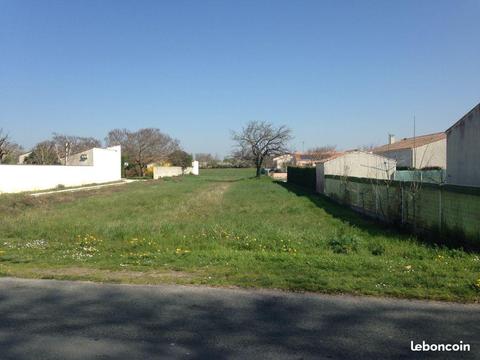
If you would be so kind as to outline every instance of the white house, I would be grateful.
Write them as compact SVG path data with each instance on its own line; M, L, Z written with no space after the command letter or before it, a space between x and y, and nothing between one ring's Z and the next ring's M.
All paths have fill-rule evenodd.
M386 157L361 151L350 151L352 152L339 153L327 159L323 160L316 165L316 188L317 192L324 193L325 175L332 175L354 177L377 179L392 179L396 168L396 161Z
M32 152L30 151L31 152L24 153L20 155L19 155L18 159L18 163L16 164L24 164L25 160Z
M459 185L480 187L480 104L478 104L446 131L447 137L447 171L446 182L452 184Z
M338 153L336 152L338 151L333 150L329 151L326 151L320 154L310 153L295 152L295 153L281 155L273 158L274 166L277 169L286 169L287 166L310 167L314 167L318 163L325 158L328 158Z
M292 165L294 161L294 156L291 154L285 154L276 157L272 159L274 164L275 169L277 169L286 170L287 166Z
M397 160L397 166L402 167L415 169L434 168L446 169L446 133L437 133L409 138L405 138L399 141L395 141L395 137L392 135L389 136L389 143L374 149L373 153Z

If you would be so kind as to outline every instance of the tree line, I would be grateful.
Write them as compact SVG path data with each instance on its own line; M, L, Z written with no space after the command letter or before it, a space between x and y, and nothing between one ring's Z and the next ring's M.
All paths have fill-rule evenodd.
M187 167L191 165L191 155L182 150L179 141L155 128L145 128L135 131L131 131L127 129L112 129L104 139L104 146L111 146L122 145L122 165L128 176L144 176L147 170L147 166L152 163L169 163L175 166ZM69 156L97 147L102 147L102 141L94 137L85 137L53 133L51 138L40 142L35 145L24 159L24 164L51 165L60 165L65 164ZM26 152L24 148L11 140L9 136L0 128L0 164L16 164L20 155Z
M14 142L10 139L8 134L6 134L0 127L0 164L12 164L16 163L19 155L23 152L23 148L18 144Z
M181 148L179 140L175 139L156 128L145 128L134 131L116 128L110 131L104 139L104 145L109 146L122 145L122 168L127 176L138 176L142 177L147 173L149 163L167 163L184 168L191 165L192 157ZM256 177L260 176L261 168L270 162L273 157L290 152L288 148L288 142L292 139L291 130L285 126L275 127L272 123L257 121L251 121L239 131L231 133L231 138L234 143L234 150L230 156L221 161L217 157L207 153L198 154L197 159L203 167L256 167ZM54 165L66 164L68 157L95 147L101 147L102 143L99 139L92 137L84 137L53 133L51 138L37 143L24 158L25 164ZM0 163L7 164L17 163L18 156L25 151L22 147L9 139L8 135L0 129ZM322 153L332 149L326 148L318 148L315 152Z

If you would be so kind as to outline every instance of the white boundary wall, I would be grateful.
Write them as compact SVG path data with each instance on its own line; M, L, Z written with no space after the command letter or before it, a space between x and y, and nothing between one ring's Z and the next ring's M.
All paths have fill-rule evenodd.
M157 179L165 177L169 177L178 176L182 175L182 168L180 167L157 166L156 166L154 166L153 169L153 179ZM187 167L183 173L183 174L187 175L188 174L199 175L199 162L197 161L193 161L192 163L192 167Z
M154 166L153 173L153 178L156 179L167 177L179 176L182 175L182 167L156 166ZM189 169L186 169L186 173L187 171Z
M93 165L75 166L49 165L0 165L0 193L11 193L52 189L59 185L68 186L79 186L89 184L97 184L121 180L121 146L116 146L105 149L93 148Z

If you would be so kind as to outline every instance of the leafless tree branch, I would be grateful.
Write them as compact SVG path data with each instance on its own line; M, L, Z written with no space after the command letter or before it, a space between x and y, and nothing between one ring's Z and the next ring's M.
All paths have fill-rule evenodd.
M174 151L180 149L179 141L170 137L169 135L162 133L159 129L153 128L145 128L137 131L132 131L125 129L115 129L109 132L105 140L108 146L121 145L124 158L135 166L137 175L143 176L146 168L149 163L157 162L167 160L168 156Z
M288 152L287 144L292 138L290 129L285 126L281 126L277 128L271 123L256 121L251 121L239 132L232 132L232 139L235 143L234 157L253 162L256 168L256 174L259 178L261 168L264 162L267 157L281 155Z

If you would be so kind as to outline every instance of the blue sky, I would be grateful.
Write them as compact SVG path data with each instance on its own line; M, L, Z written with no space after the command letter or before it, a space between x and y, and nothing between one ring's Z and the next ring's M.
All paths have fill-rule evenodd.
M418 134L444 130L480 101L480 55L478 17L480 6L479 0L445 1L284 1L277 0L203 1L133 1L112 0L48 1L0 0L0 125L13 139L27 147L47 138L54 132L103 138L110 128L156 127L179 139L186 150L193 152L210 152L224 156L231 150L230 129L238 129L249 120L264 120L291 127L295 137L291 144L296 150L333 143L344 149L366 144L383 144L389 132L401 137L412 135L412 118L416 116Z

